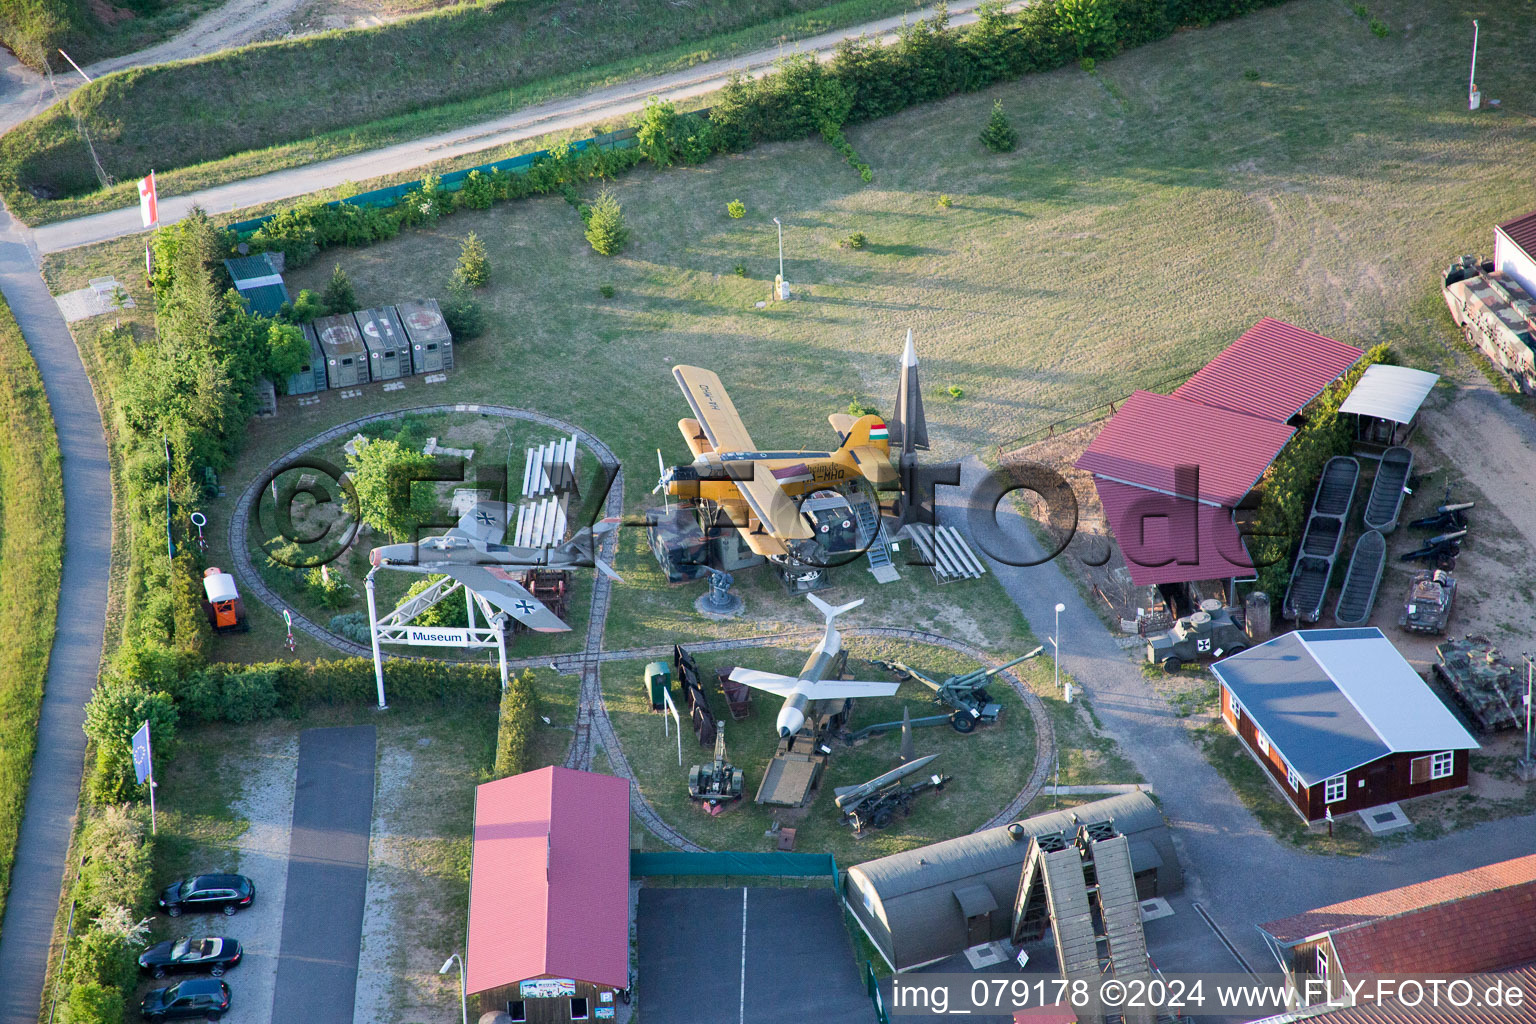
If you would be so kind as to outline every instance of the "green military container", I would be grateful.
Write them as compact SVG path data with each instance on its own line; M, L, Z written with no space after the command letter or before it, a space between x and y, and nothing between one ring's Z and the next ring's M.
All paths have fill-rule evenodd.
M644 680L650 702L653 710L662 710L665 705L665 695L670 691L671 675L670 665L662 661L653 661L644 667Z

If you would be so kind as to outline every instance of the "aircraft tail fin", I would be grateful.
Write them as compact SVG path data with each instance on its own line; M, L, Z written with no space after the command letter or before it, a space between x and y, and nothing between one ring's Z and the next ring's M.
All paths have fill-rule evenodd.
M880 415L870 414L858 418L848 428L839 450L844 450L865 447L871 447L884 454L889 454L889 429Z
M829 628L836 617L858 607L864 603L863 597L842 606L833 606L829 604L815 594L807 594L808 599L823 615L826 623Z

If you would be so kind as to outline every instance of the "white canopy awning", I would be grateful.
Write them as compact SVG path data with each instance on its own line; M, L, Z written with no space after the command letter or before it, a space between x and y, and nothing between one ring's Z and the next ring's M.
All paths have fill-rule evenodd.
M1378 418L1402 424L1410 423L1439 377L1437 374L1413 368L1375 363L1367 369L1340 407L1340 411Z

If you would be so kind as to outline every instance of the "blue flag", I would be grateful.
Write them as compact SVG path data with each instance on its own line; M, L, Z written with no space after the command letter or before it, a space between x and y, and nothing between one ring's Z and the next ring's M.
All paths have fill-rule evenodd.
M152 767L149 724L147 720L135 734L132 740L132 754L137 782L142 785L147 779L152 777Z

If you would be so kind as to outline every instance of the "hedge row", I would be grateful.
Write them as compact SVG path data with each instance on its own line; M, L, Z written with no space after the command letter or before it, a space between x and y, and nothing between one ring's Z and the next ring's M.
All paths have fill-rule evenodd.
M494 202L559 191L575 202L571 189L582 182L615 176L644 159L658 166L700 162L719 152L738 152L761 142L795 140L820 133L868 182L874 174L843 136L843 127L1033 72L1050 70L1082 57L1101 57L1165 37L1183 25L1203 25L1271 5L1280 0L1058 0L1008 12L1001 2L982 5L975 24L953 29L942 6L936 18L904 28L893 46L865 38L844 41L826 65L805 54L785 58L777 71L756 80L738 75L727 84L708 116L678 115L671 104L651 102L639 120L639 146L631 150L593 146L577 154L566 145L535 161L526 174L475 171L458 191L446 191L431 177L389 209L309 201L275 216L254 235L252 248L280 250L299 265L331 245L359 246L394 236L403 227L429 221L460 208L482 208Z
M1278 613L1290 580L1294 550L1303 533L1316 486L1326 462L1335 456L1348 454L1353 440L1352 423L1337 411L1368 366L1391 361L1389 346L1383 344L1371 348L1349 372L1324 391L1305 411L1306 420L1265 473L1257 488L1261 496L1256 516L1257 533L1250 538L1250 553L1259 567L1253 589L1264 591L1271 598L1271 607Z
M511 679L501 698L494 772L496 779L524 773L531 767L531 749L537 713L537 698L532 670L526 671Z

